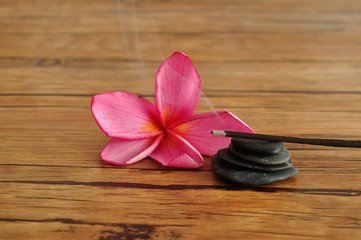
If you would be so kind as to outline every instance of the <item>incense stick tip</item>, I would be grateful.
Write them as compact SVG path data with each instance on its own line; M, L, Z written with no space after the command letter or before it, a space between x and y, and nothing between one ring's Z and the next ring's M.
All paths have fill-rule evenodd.
M214 130L210 132L215 136L226 136L226 132L221 130Z

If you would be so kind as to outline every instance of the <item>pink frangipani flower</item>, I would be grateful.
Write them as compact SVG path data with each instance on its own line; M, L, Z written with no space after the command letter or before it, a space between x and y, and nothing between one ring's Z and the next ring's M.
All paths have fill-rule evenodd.
M189 57L180 52L175 52L163 62L156 75L155 94L155 106L147 100L131 93L125 92L111 92L94 96L91 105L92 113L97 123L103 132L112 138L100 154L101 159L111 164L126 165L137 162L149 156L165 166L188 168L196 168L201 166L204 162L202 155L210 156L215 154L219 149L227 147L230 143L230 138L214 136L209 132L216 129L254 133L252 129L241 120L228 111L219 111L209 112L193 115L198 105L201 94L201 80Z

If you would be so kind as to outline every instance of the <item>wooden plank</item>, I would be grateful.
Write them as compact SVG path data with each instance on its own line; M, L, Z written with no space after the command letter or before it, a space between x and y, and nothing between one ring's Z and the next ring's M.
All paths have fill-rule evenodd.
M232 232L229 237L235 237L244 232L249 232L256 236L257 229L263 229L259 237L289 237L293 235L301 239L324 238L332 237L333 234L341 234L346 227L350 236L358 232L359 214L359 190L348 191L341 189L323 189L322 185L315 189L298 189L290 186L298 183L299 179L291 179L276 187L265 187L249 189L202 185L196 180L190 184L172 184L177 177L185 175L171 173L159 175L153 172L133 172L124 175L124 170L117 171L118 180L131 176L130 182L108 181L108 170L115 171L115 168L95 169L96 175L88 171L90 183L82 173L49 168L49 172L44 174L56 178L58 173L66 175L59 178L63 181L52 181L47 177L48 181L43 181L38 178L40 169L33 168L36 175L32 178L28 171L28 180L3 182L12 194L2 196L2 202L8 206L1 214L5 217L1 220L9 225L11 229L20 223L27 225L33 222L41 227L50 225L50 230L41 233L48 236L57 235L56 229L64 230L72 228L76 234L82 234L85 229L92 229L87 234L104 231L112 226L116 227L147 222L155 228L167 227L188 238L193 239L201 232L203 237L210 237L210 232L221 239L225 229ZM162 180L163 176L170 180L169 185L156 185L148 175L154 174L155 179ZM21 210L21 218L13 215L12 207ZM82 182L66 181L81 174ZM106 182L99 182L91 176L102 175ZM328 182L326 178L316 178L317 172L312 177L319 182ZM147 184L134 182L135 178L147 180ZM224 223L214 230L211 225L219 225L220 221ZM239 224L243 222L255 223L250 226ZM35 226L35 233L41 229ZM302 203L302 211L297 210ZM312 174L302 178L311 178ZM276 217L278 221L270 221ZM16 195L16 200L10 197ZM348 204L342 204L346 199ZM91 225L97 226L94 230ZM85 172L82 168L79 172Z
M194 32L207 29L214 30L219 29L231 31L237 29L257 31L313 31L321 29L325 30L338 31L346 29L353 30L359 29L359 24L350 19L360 20L360 16L356 13L361 9L360 5L354 1L334 1L331 5L327 0L318 5L308 1L303 4L290 5L277 8L276 3L271 10L268 4L250 4L243 6L243 2L233 1L233 4L220 6L220 2L215 0L214 5L207 3L210 7L194 8L193 4L180 3L172 4L173 8L162 7L158 12L156 6L150 15L146 6L142 8L146 10L137 12L138 21L142 23L139 27L139 31L146 31L154 24L149 21L153 15L158 31L170 31L174 32L181 31ZM55 0L53 4L44 4L40 1L18 5L15 0L14 5L10 4L4 9L6 17L1 25L5 32L12 32L32 26L32 30L28 28L26 32L42 33L45 29L49 32L70 32L74 31L81 32L88 32L94 29L106 31L119 27L118 18L118 5L111 0L99 9L91 8L92 4L82 2L74 9L72 3L65 4ZM30 15L38 18L28 18L24 26L22 16L28 17ZM89 11L83 11L83 4L90 5ZM132 14L127 6L122 14ZM347 6L347 2L352 5L352 9ZM70 25L75 21L78 25ZM51 18L51 25L47 20Z
M197 170L170 169L148 158L128 166L113 166L100 161L99 154L109 139L98 127L90 113L90 102L93 95L112 91L129 91L153 101L155 72L165 57L176 51L184 51L191 57L202 79L203 90L208 98L202 97L196 113L214 110L229 110L242 119L259 133L328 138L361 139L361 47L361 2L356 0L250 1L246 0L154 1L136 1L136 20L129 2L122 1L120 12L117 1L73 0L42 1L1 0L0 5L0 230L0 239L274 239L356 239L361 233L361 187L360 150L291 144L285 144L299 173L290 179L265 186L253 187L237 186L221 181L213 172L210 157L205 157L205 164ZM134 44L138 37L140 41L141 53Z
M202 80L204 92L229 91L229 86L233 86L230 94L235 91L280 91L341 92L349 92L358 93L361 89L359 82L359 77L361 73L360 63L315 63L311 64L299 62L293 63L272 62L268 63L232 63L228 64L208 63L199 63L195 61ZM107 61L103 62L85 60L78 59L70 62L70 66L63 66L61 61L54 66L45 66L5 68L1 69L2 83L0 93L17 93L38 94L42 93L51 94L55 93L64 94L93 94L114 91L128 91L140 94L151 94L154 90L154 80L158 64L154 64L145 71L145 76L144 80L133 70L131 70L132 65L128 63L123 65L123 61L113 62L112 67L96 67L96 65L107 65ZM88 63L89 67L84 68L80 66L86 66ZM218 84L221 79L224 84Z
M91 115L90 106L91 96L33 96L9 95L0 97L1 101L4 105L0 106L1 120L0 118L1 134L3 141L3 150L1 154L4 158L2 163L30 164L41 159L42 164L51 165L55 164L64 165L82 165L89 166L89 159L98 163L98 154L106 143L108 138L99 130ZM240 97L230 96L209 97L210 101L217 110L229 110L241 118L258 132L299 136L318 137L332 137L360 139L359 121L361 117L360 94L303 94L255 93L243 95L238 93ZM334 155L339 151L339 158L346 152L350 154L347 158L358 160L358 151L350 150L330 149L326 148L326 152L331 151ZM197 112L203 112L213 110L203 98ZM22 151L16 151L20 149L31 154L24 160ZM54 152L62 153L54 156ZM75 161L72 156L77 156ZM150 101L153 97L147 97ZM307 150L314 147L306 147Z
M360 62L360 51L358 47L361 43L359 31L334 32L298 33L267 33L235 32L212 32L178 33L170 32L157 34L153 32L137 33L131 32L126 34L127 41L135 41L139 38L142 48L147 49L142 53L145 64L161 61L160 52L158 44L162 45L163 51L167 55L178 49L187 52L195 61L232 63L233 62L251 63L258 62L262 63L275 62L298 62L311 64L316 63L343 63L356 64ZM0 39L0 44L5 47L0 50L2 57L1 67L7 66L22 67L38 65L47 67L64 64L70 67L74 67L86 61L98 67L122 67L117 61L128 60L126 49L122 40L122 35L118 28L111 32L99 33L64 33L42 34L27 33L11 34L4 33ZM61 62L49 63L41 62L42 58L57 59ZM134 47L127 47L135 54ZM228 48L222 46L226 41ZM135 62L142 59L134 58ZM80 52L82 57L78 56Z

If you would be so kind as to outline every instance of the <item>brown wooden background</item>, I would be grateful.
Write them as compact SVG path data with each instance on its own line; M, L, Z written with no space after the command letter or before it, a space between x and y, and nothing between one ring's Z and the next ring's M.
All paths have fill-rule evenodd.
M112 166L100 161L98 155L109 139L100 131L91 115L90 102L93 95L110 91L130 91L152 99L152 89L146 87L134 69L123 43L116 0L101 1L69 0L0 0L0 239L282 239L361 239L361 150L286 144L300 173L291 179L266 186L247 188L228 185L220 181L213 173L210 158L206 157L204 166L197 170L174 170L166 168L149 159L126 167ZM191 57L201 76L204 92L217 110L229 110L244 120L258 133L291 135L295 136L361 139L361 0L304 0L250 1L246 0L170 1L150 0L151 14L145 1L136 4L139 36L142 42L142 52L148 83L153 81L156 71L162 60L157 43L158 39L165 57L176 51L183 51ZM129 8L120 10L124 24L124 36L129 40L136 39ZM198 112L209 111L210 107L204 100ZM129 42L130 52L135 54L133 42ZM140 59L135 56L135 66L139 67Z

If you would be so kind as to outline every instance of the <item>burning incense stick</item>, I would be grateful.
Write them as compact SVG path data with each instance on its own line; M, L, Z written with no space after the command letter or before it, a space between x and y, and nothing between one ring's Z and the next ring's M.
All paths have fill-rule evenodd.
M214 130L210 132L216 136L223 136L227 137L240 138L258 140L278 142L287 142L303 144L318 145L338 147L348 147L361 148L361 141L357 140L352 140L330 139L307 138L290 137L286 136L280 136L260 134L256 134L239 132L229 131L218 130Z

